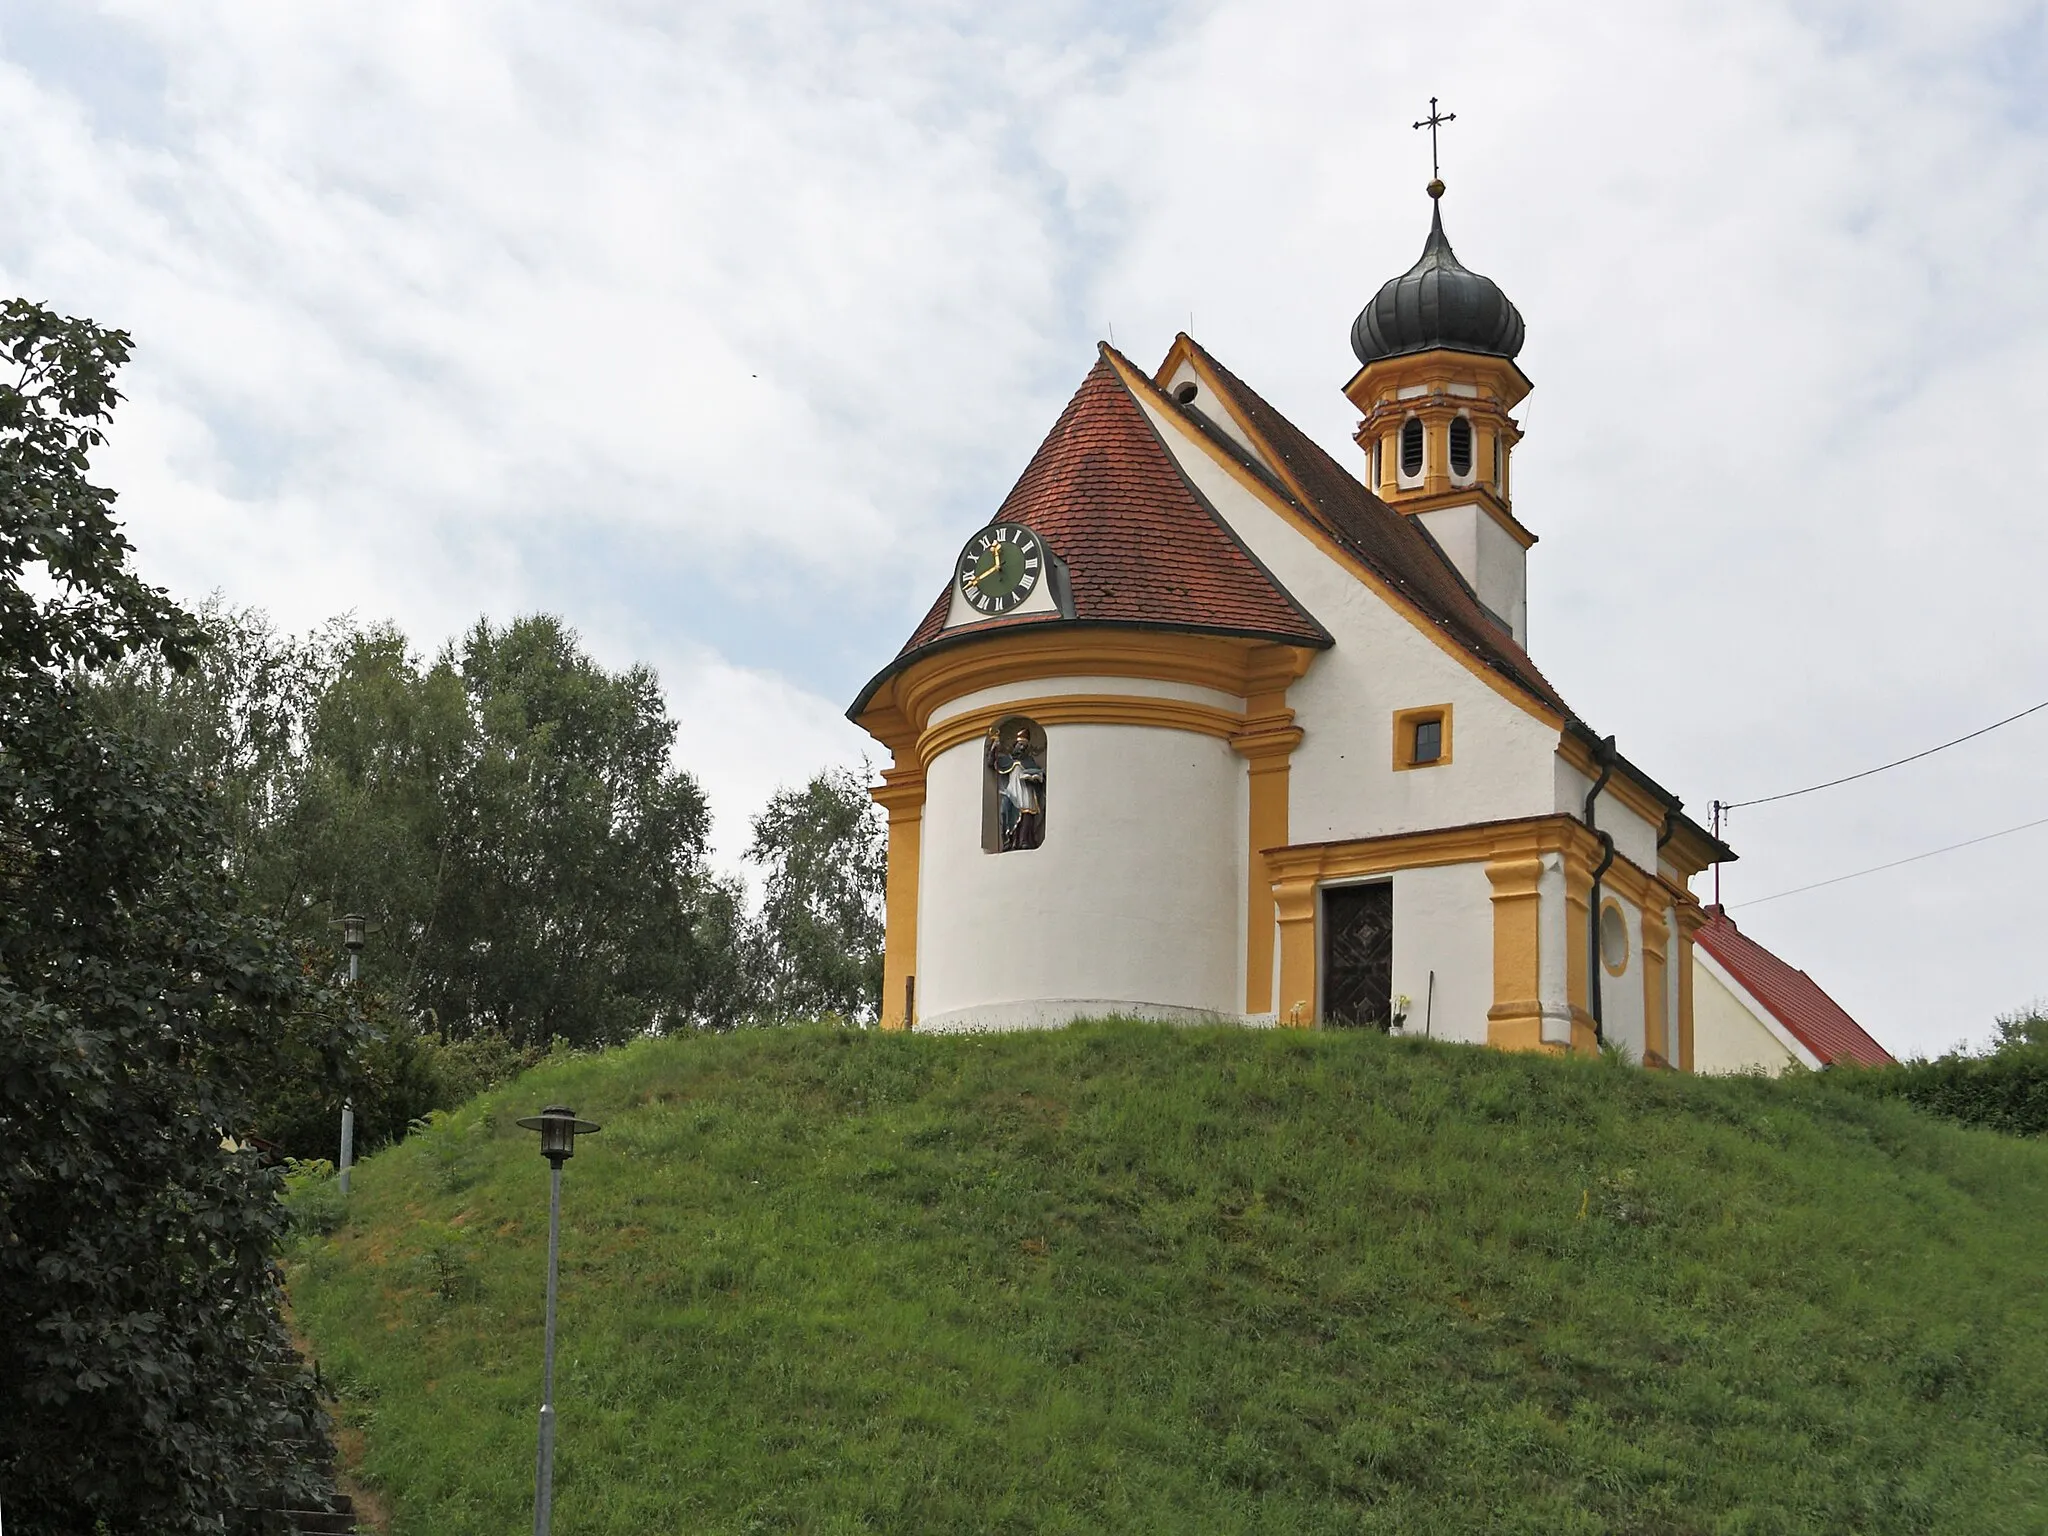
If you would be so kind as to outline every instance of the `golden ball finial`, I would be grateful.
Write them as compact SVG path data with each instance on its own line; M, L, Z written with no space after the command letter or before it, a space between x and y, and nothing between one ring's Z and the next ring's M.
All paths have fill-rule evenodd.
M1444 195L1446 188L1445 183L1439 178L1427 183L1426 190L1431 199L1439 199Z

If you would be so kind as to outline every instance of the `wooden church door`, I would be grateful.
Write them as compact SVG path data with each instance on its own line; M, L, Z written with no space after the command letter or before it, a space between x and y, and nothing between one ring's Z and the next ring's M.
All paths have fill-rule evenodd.
M1327 888L1322 892L1322 1019L1326 1024L1390 1028L1393 907L1391 882L1373 884Z

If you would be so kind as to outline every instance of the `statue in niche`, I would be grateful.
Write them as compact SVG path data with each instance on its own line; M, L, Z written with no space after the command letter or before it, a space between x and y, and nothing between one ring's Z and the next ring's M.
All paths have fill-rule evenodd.
M1043 757L1043 730L1024 717L1009 717L991 729L986 746L987 774L993 794L995 822L992 851L1003 852L1036 849L1043 841L1046 776Z

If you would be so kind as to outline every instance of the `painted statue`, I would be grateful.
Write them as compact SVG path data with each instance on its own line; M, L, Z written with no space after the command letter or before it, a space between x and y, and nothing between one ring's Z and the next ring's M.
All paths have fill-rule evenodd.
M1003 852L1038 848L1043 838L1045 770L1032 751L1032 732L1028 726L1019 724L1008 744L1008 750L997 732L991 730L986 757L997 786L999 819L999 850Z

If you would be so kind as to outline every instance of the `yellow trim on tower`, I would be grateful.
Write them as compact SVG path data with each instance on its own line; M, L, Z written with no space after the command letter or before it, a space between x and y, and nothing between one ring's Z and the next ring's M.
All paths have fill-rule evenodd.
M1526 550L1538 542L1538 536L1519 521L1485 481L1467 484L1439 493L1416 492L1405 494L1396 505L1390 494L1381 496L1404 515L1414 515L1444 507L1476 505L1498 526Z
M1565 719L1519 685L1479 660L1414 607L1411 601L1340 544L1285 497L1275 493L1271 485L1194 428L1179 411L1161 408L1158 415L1213 459L1218 466L1334 561L1351 573L1432 642L1496 693L1551 727L1562 729ZM1273 463L1276 474L1303 503L1313 502L1263 437L1233 412L1233 417L1257 447L1261 456ZM1107 356L1126 384L1148 401L1155 387L1112 351ZM1197 372L1227 402L1229 392L1207 372L1197 355L1189 353Z
M1024 715L1042 726L1085 724L1125 725L1179 730L1228 739L1240 732L1245 722L1241 713L1185 700L1134 694L1071 694L1029 698L977 706L930 726L918 740L918 758L927 768L943 751L983 736L1005 717Z

